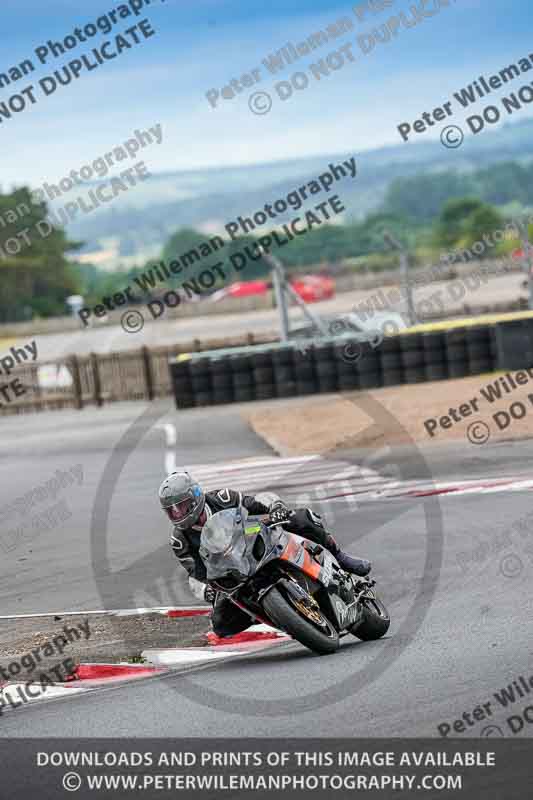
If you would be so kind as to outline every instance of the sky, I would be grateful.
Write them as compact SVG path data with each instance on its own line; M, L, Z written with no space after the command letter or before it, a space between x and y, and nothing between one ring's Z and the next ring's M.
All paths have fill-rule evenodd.
M0 90L0 105L29 84L35 86L36 103L0 123L4 159L0 176L2 190L28 181L33 186L56 181L130 138L134 130L162 124L163 142L146 150L146 164L151 172L268 162L324 153L359 152L389 144L402 145L396 126L414 120L450 99L454 93L480 75L491 75L533 52L530 0L374 0L374 7L385 6L380 13L367 12L360 21L349 4L311 0L269 0L265 3L230 0L151 0L138 16L121 20L108 35L100 34L41 66L34 51L49 40L63 40L69 33L122 5L110 0L46 0L2 0L3 41L0 74L30 57L37 70ZM45 98L37 81L110 39L142 19L148 19L156 34L92 71L83 71L78 79ZM261 61L289 42L299 42L342 17L349 17L355 28L275 75L271 75ZM412 5L435 12L410 29L402 26L391 42L376 42L371 52L363 55L356 38L369 35L400 10L408 15ZM217 90L254 69L260 70L260 82L212 108L205 96L209 90ZM336 51L333 63L339 64L339 47L350 42L354 63L345 55L343 65L318 81L310 72L310 65ZM310 82L304 90L293 89L291 98L281 100L274 85L287 80L296 72L304 73ZM251 93L268 92L273 104L268 114L253 114L248 104ZM513 85L491 95L490 102L531 81L526 74ZM533 104L513 116L519 121L533 114ZM439 135L431 130L412 139L421 143ZM459 126L475 109L449 120ZM265 95L256 100L260 111L265 108Z

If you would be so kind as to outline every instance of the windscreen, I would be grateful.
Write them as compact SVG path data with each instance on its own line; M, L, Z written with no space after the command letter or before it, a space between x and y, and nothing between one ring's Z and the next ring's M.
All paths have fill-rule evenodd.
M208 581L223 577L229 573L238 573L244 577L249 576L250 566L246 553L246 545L244 527L249 513L242 507L237 509L227 509L214 514L205 524L201 534L200 555L206 567Z

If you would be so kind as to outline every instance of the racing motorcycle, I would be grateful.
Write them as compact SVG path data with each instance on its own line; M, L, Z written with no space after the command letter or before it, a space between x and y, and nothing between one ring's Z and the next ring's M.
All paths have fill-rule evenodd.
M282 525L271 523L268 516L250 516L243 506L217 512L207 521L202 530L199 553L206 567L207 581L214 590L224 595L253 619L282 630L314 652L321 655L333 653L338 649L340 637L350 633L362 640L373 640L384 636L390 625L390 615L374 590L375 581L344 572L333 555L320 545L285 530Z

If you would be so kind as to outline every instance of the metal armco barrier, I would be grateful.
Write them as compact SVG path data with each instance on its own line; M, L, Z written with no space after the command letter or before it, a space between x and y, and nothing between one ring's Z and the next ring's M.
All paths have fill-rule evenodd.
M385 338L379 342L360 341L349 336L270 344L180 355L168 363L177 407L182 408L307 395L328 392L366 390L380 387L459 378L504 369L517 369L533 367L533 317L491 324L418 333L407 333Z

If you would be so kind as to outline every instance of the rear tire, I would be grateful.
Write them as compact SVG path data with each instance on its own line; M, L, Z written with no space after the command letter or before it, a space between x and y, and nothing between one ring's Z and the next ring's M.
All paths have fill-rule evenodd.
M384 604L376 596L376 600L362 600L364 606L363 615L363 621L355 630L351 631L355 636L363 641L377 640L386 634L390 626L390 616Z
M322 632L310 622L306 621L297 610L292 607L278 589L272 588L263 599L262 604L267 615L274 623L306 647L319 655L325 655L333 653L339 648L339 637L337 632L326 618L322 615L329 628L329 635Z

